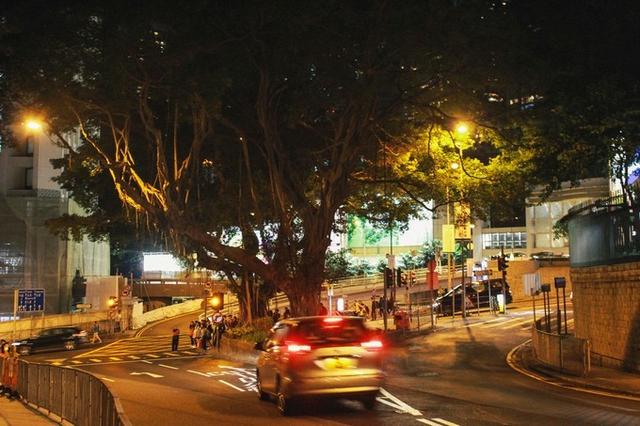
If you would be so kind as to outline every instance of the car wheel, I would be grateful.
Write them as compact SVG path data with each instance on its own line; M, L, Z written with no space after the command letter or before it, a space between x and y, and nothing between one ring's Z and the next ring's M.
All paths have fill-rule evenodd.
M75 341L71 340L65 342L64 347L67 350L74 350L76 346Z
M371 410L375 409L377 403L376 394L374 394L366 397L362 399L362 402L366 410Z
M29 355L30 353L31 352L29 347L25 346L21 346L18 351L20 355L25 356Z
M258 392L258 396L260 400L265 401L269 399L269 395L265 392L262 389L259 373L258 369L256 372L256 385Z
M294 410L293 402L291 398L286 397L284 393L281 392L277 394L277 402L276 400L277 407L281 415L288 416L292 414Z

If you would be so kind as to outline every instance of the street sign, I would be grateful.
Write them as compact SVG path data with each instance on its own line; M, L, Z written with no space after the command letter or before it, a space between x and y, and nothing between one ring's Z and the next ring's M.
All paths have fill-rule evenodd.
M76 307L78 309L90 309L92 306L92 304L88 304L85 303L81 304L77 304Z
M18 289L17 300L17 312L40 312L44 311L45 307L45 289Z
M556 289L561 288L565 288L566 286L566 281L565 277L555 277L554 280L554 284Z
M443 246L442 247L442 252L447 253L451 253L455 252L455 226L452 224L442 224L442 236L443 234L442 242Z

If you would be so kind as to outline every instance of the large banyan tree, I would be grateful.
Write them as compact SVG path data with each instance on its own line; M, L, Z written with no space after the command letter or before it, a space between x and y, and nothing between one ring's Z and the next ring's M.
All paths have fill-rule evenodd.
M490 40L489 33L503 30L494 23L505 15L484 2L422 1L396 3L380 1L266 2L212 2L197 0L184 4L168 1L144 2L96 2L36 9L33 2L16 3L4 12L3 31L4 61L2 82L9 96L3 100L6 118L29 110L44 117L57 142L68 147L67 167L80 165L89 177L108 176L130 220L164 234L177 253L198 253L199 265L258 277L287 294L295 314L314 314L318 308L326 253L337 219L344 210L390 209L398 207L396 202L380 203L382 185L393 185L394 170L384 171L389 162L413 150L414 172L417 167L424 178L397 193L425 199L444 198L436 169L449 163L430 159L431 145L422 143L433 134L447 135L454 117L463 115L472 120L480 118L488 82L497 81L496 51L500 48L499 39ZM456 159L462 151L454 142L444 153ZM82 145L69 144L69 131L79 131Z

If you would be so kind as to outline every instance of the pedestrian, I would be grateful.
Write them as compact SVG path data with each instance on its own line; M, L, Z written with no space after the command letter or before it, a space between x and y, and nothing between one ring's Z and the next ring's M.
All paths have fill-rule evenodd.
M195 332L194 334L195 329L195 325L194 321L191 321L189 325L189 331L190 343L190 347L193 348L195 347Z
M285 309L283 315L283 319L287 319L291 317L291 313L289 309L289 307L285 307Z
M98 324L96 320L92 328L93 335L92 336L91 343L93 344L98 343L102 343L102 339L100 338L99 333L100 329Z
M328 315L328 312L326 307L321 303L320 302L319 314L320 316L324 316Z
M267 312L267 317L272 318L273 318L273 311L270 309L268 309Z
M276 308L273 313L273 314L272 318L274 323L278 322L280 318L280 313L278 308Z
M213 331L213 346L214 346L218 349L220 349L221 342L223 333L226 331L226 327L223 321L218 321L220 322L215 323L215 329L211 331Z
M371 303L371 320L374 321L376 320L378 307L378 301L374 299Z
M211 324L209 324L205 327L203 327L203 332L201 340L201 349L202 353L205 353L209 347L210 341L212 337L211 328Z
M173 330L172 337L172 351L176 351L178 350L179 342L180 332L178 328L174 328Z

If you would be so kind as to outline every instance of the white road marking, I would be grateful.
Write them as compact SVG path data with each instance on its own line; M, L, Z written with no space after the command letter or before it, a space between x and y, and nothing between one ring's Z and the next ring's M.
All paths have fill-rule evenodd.
M179 369L176 367L162 364L158 364L158 366L170 369L177 370Z
M140 376L141 375L147 375L153 378L163 378L164 376L158 374L147 372L131 372L130 375Z
M88 359L91 361L96 363L101 362L103 361L101 359L97 359L91 358L93 359Z
M510 323L514 321L522 321L523 319L524 318L516 317L502 322L500 323L487 325L483 328L491 328L498 327L505 324ZM527 321L526 318L525 321Z
M244 392L245 390L235 386L223 380L219 379L218 381L241 392Z
M115 380L104 377L101 377L101 379L109 382L115 382Z
M180 355L172 352L164 352L166 353L162 353L165 355L175 357L175 356L179 356Z
M149 364L152 364L153 366L153 362L146 360L142 360L141 362Z
M191 372L189 373L200 375L206 377L211 377L208 374L197 371L191 370L187 370L187 372Z
M123 359L116 357L109 357L110 360L116 361L120 361Z
M146 356L153 358L160 358L160 356L159 355L151 354L146 354Z
M468 328L487 324L492 323L499 321L503 321L504 320L501 318L496 319L487 321L479 322L463 325L463 326Z
M416 416L422 416L422 413L414 408L405 403L387 391L383 388L380 388L380 393L384 396L376 398L380 402L393 407L409 414Z
M82 364L82 361L72 360L71 362L74 364Z
M128 358L138 360L136 359L140 359L140 357L133 355L128 355Z
M439 423L433 422L429 420L420 418L422 419L416 419L417 421L422 423L425 424L432 426L443 426Z
M431 419L447 426L459 426L458 424L451 422L448 421L440 418L433 418Z

